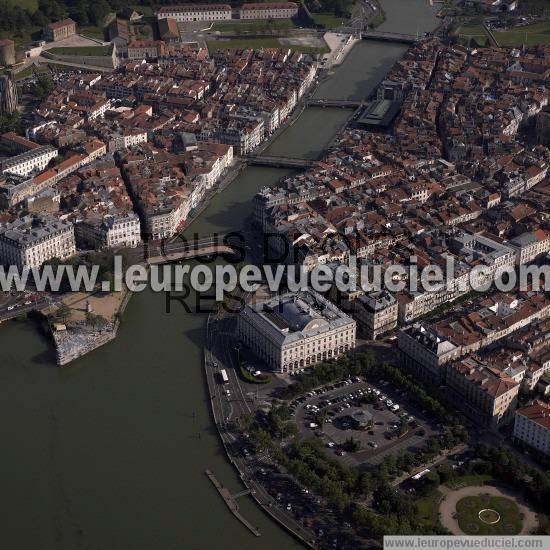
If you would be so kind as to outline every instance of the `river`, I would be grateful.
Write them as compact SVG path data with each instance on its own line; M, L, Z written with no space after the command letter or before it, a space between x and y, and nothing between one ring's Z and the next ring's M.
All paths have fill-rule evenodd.
M2 443L0 481L1 546L13 550L85 550L251 549L300 548L298 544L258 509L248 496L238 500L244 515L262 531L262 537L254 538L233 518L203 472L208 466L231 491L242 488L232 467L227 462L212 423L202 369L203 318L175 306L167 314L164 296L145 291L130 300L117 340L62 369L54 367L52 346L29 323L13 322L0 326L0 439ZM364 98L405 50L403 46L362 41L316 92L318 98ZM253 167L246 169L223 193L218 194L189 230L200 234L238 229L251 210L251 197L261 186L275 184L286 171ZM309 109L269 147L270 154L317 157L351 112L337 109ZM426 0L382 0L388 16L382 30L415 33L435 27L435 11Z

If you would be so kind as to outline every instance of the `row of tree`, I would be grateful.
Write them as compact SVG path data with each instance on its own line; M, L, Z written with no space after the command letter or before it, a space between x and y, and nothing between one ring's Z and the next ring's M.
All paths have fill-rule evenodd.
M140 4L135 0L96 0L92 2L87 2L83 0L39 0L37 9L33 11L10 0L0 0L0 12L2 16L0 20L0 29L20 33L25 30L29 31L36 27L42 28L51 22L61 20L68 17L72 18L78 25L83 26L93 25L102 26L105 16L111 12L117 12L131 5ZM151 5L146 0L143 5Z
M434 397L434 393L431 388L421 386L411 375L407 374L397 367L386 363L380 364L376 364L373 360L371 354L361 353L356 356L361 366L361 372L369 379L373 381L384 380L388 381L394 386L406 391L408 397L429 414L445 425L457 425L465 423L464 417L454 411L450 404L444 402L441 396Z
M523 491L526 498L540 511L549 514L550 510L550 472L540 470L531 466L517 455L503 448L490 446L483 444L477 444L474 449L477 460L471 461L465 466L466 473L483 474L489 474L504 483L514 485L518 490Z

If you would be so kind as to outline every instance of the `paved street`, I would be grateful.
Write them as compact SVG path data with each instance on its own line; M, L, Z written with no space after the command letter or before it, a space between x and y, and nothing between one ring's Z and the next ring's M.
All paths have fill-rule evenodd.
M211 315L207 328L207 339L208 345L205 351L205 367L208 380L208 385L211 391L212 407L214 418L230 460L239 471L246 486L252 490L252 495L265 510L269 514L307 541L312 539L312 533L291 515L281 507L280 503L258 482L254 464L258 464L249 456L243 456L244 445L237 442L236 436L231 432L232 422L244 415L253 413L254 393L249 390L241 383L236 368L236 362L234 346L236 340L230 336L231 332L227 332L227 328L231 327L232 319L215 320ZM220 371L223 367L228 377L228 382L224 384L220 383Z

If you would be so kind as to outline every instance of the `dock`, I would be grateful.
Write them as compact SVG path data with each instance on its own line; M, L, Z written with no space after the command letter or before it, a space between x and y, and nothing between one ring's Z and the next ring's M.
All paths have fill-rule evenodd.
M244 518L240 512L236 499L239 497L250 493L249 490L242 491L236 495L232 495L228 489L222 486L213 473L208 468L205 473L212 483L232 513L245 527L257 537L261 536L260 531Z

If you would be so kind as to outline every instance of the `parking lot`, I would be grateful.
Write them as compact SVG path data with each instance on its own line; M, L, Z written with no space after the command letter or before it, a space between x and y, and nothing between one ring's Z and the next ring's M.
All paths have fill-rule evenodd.
M321 499L313 494L308 490L300 487L291 475L282 473L276 466L264 464L256 469L256 476L264 482L268 492L275 501L274 506L295 518L300 523L313 532L317 538L317 548L343 548L352 546L352 533L349 528L349 524L340 524L332 512L321 506Z
M354 466L364 463L376 464L382 461L385 455L419 447L424 439L435 431L421 415L412 413L409 407L396 400L395 396L390 397L383 386L376 387L356 377L311 392L291 402L291 409L303 437L319 437L325 444L327 451L344 463ZM351 439L356 443L350 444Z

